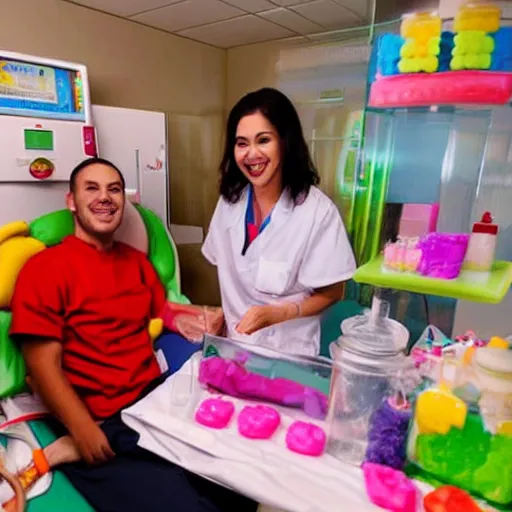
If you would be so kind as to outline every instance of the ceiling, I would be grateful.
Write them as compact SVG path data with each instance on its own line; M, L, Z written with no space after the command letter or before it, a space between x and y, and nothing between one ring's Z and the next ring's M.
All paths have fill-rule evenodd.
M373 0L67 0L77 4L108 13L181 36L222 48L229 48L242 45L291 37L307 38L311 35L324 32L368 24L371 17Z

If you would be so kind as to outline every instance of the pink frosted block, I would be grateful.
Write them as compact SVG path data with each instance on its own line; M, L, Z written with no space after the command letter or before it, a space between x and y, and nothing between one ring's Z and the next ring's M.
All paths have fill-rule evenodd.
M386 266L390 268L392 268L396 266L397 251L397 245L393 243L390 243L385 246L384 251L384 261Z
M362 467L363 470L367 494L372 503L389 511L394 512L416 512L418 503L418 490L412 481L402 472L389 467L378 464L366 462Z
M422 253L420 249L412 248L407 248L405 252L404 262L404 266L407 271L415 272L419 265L421 259Z
M232 402L218 398L211 398L203 401L200 405L196 412L195 418L198 423L207 427L217 429L222 429L226 427L234 414L235 408Z
M247 406L243 408L238 417L238 430L241 435L247 438L254 439L269 439L275 432L280 424L280 416L278 411L272 407L260 405L254 406Z
M399 236L404 237L421 237L430 232L434 231L436 227L439 209L439 205L435 203L436 204L404 204L403 206L399 229Z
M286 437L286 444L288 449L294 452L305 455L314 456L320 456L324 451L326 443L326 435L323 429L313 424L301 421L295 421L289 428Z

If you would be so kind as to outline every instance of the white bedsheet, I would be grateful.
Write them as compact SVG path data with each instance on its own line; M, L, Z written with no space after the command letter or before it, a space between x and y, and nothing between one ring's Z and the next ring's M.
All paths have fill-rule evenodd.
M285 428L277 433L274 440L264 441L253 441L244 439L237 433L235 420L227 429L219 431L205 428L195 423L193 415L198 403L211 394L200 389L196 379L199 354L193 358L176 374L140 402L123 412L123 420L140 434L140 446L188 470L224 485L269 506L295 512L330 512L341 509L349 511L366 512L381 510L370 503L366 496L361 470L343 463L328 455L317 458L302 456L288 451L284 445ZM293 421L293 412L283 408L283 423L285 427ZM248 402L241 400L233 400L238 411Z

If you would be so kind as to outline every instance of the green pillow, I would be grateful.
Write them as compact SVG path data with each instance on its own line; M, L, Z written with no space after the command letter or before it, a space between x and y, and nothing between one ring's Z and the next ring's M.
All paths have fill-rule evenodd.
M147 230L149 243L148 254L148 258L153 265L161 281L167 289L173 288L172 282L175 277L175 259L174 248L164 225L158 216L151 211L139 205L135 205L142 218Z
M48 247L56 245L62 241L65 237L74 234L74 222L73 217L70 211L66 209L62 209L42 216L31 222L29 226L30 230L30 235L43 243Z
M4 311L0 311L0 398L4 398L12 396L24 390L26 385L25 379L26 373L25 364L21 353L18 347L9 336L9 332L11 321L11 313Z

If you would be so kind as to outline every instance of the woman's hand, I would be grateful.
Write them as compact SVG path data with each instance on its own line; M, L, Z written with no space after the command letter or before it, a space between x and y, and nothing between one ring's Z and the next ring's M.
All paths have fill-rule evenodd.
M294 318L294 312L290 310L292 309L296 312L296 306L293 304L284 304L282 305L275 305L253 306L246 312L236 329L239 333L249 335L259 330Z

